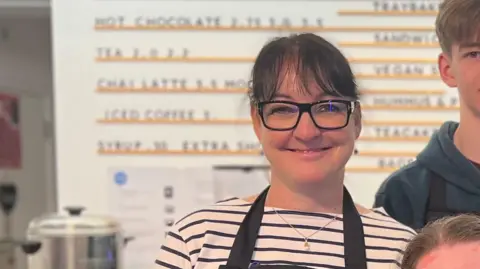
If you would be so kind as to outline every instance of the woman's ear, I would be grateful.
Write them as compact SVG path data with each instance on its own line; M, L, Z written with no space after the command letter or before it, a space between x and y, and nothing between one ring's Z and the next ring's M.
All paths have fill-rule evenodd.
M253 128L258 140L260 141L261 139L261 131L260 133L261 125L261 120L259 115L257 106L255 104L251 103L250 106L250 114L253 126Z

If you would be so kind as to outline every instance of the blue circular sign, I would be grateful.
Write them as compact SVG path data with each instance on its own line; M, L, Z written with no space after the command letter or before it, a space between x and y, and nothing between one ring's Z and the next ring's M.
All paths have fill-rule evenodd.
M114 182L118 185L125 185L127 182L127 174L123 172L117 172L114 176Z

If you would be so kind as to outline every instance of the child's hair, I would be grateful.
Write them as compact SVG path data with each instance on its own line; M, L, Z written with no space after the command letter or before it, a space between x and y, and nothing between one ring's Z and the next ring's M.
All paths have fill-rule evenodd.
M415 269L420 259L433 250L438 247L445 244L451 245L459 243L466 243L478 241L480 244L480 217L476 215L463 214L457 216L444 218L431 223L422 229L419 234L414 237L407 247L403 256L401 269Z
M435 23L436 31L442 51L451 55L452 46L456 44L465 44L473 42L480 42L480 0L444 0L440 7Z

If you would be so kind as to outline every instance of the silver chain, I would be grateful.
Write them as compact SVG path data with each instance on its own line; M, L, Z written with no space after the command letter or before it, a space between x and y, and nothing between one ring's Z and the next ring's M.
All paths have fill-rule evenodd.
M310 238L322 230L337 219L338 216L337 215L334 217L328 222L310 235L308 236L306 236L303 234L292 225L274 208L273 207L274 212L288 225L298 234L304 239L304 246L306 250L310 250L310 245L308 241Z

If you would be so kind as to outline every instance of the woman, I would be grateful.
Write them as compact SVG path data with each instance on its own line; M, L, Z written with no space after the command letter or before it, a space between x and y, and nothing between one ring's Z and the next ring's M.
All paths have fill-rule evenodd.
M220 202L209 208L192 213L178 222L169 234L156 263L162 268L202 269L207 268L273 268L336 268L369 269L398 268L403 248L415 232L386 216L354 204L348 192L343 186L345 166L353 152L355 141L361 132L361 116L358 92L352 72L346 59L339 50L322 38L311 34L302 34L277 39L270 42L260 52L253 67L250 97L253 127L271 167L270 187L257 196L243 199L235 198Z
M473 215L459 215L452 217L447 217L434 222L426 226L411 242L408 246L405 252L402 263L402 269L472 269L480 268L480 217Z

